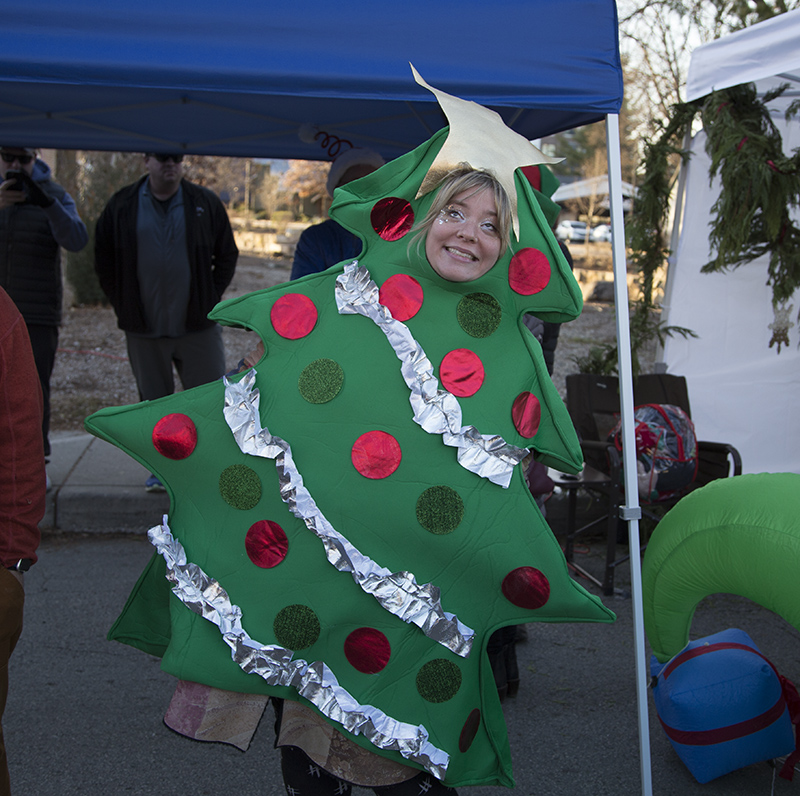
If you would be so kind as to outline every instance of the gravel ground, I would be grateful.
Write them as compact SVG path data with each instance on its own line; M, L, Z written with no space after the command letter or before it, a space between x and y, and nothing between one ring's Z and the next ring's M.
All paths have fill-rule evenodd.
M51 427L53 431L82 430L84 417L105 406L130 404L139 400L135 382L128 363L124 334L117 328L115 315L110 308L86 307L67 307L65 311L54 372L51 381ZM573 322L562 326L556 353L556 365L553 381L563 396L566 375L579 371L573 358L586 354L591 345L616 340L614 305L602 303L587 303L581 316ZM231 298L287 281L290 273L290 261L241 254L233 281L224 298ZM253 348L257 340L255 335L238 329L224 328L223 332L228 370L233 368L243 355Z
M134 378L128 362L124 333L118 327L113 309L105 307L66 307L59 339L59 349L51 381L51 429L55 431L82 430L84 417L105 406L130 404L139 401ZM288 281L290 273L291 262L245 255L240 255L233 281L225 294L225 298L232 298ZM232 369L257 342L256 335L243 330L223 327L227 369Z

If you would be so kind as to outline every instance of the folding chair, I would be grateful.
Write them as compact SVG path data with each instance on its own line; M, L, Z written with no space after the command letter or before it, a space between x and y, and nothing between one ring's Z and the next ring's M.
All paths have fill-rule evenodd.
M567 494L567 520L565 556L572 567L600 587L605 595L613 594L616 567L629 560L630 554L617 556L618 533L620 528L619 511L624 502L624 486L620 453L608 438L618 420L620 411L619 384L617 377L588 374L575 374L567 377L567 407L580 439L586 463L583 472L577 476L550 472L551 477ZM642 505L642 514L657 523L664 508L672 505L686 493L715 479L742 474L741 458L737 450L728 443L698 441L698 470L695 479L682 493L665 501ZM691 417L687 385L685 377L669 374L643 374L634 382L634 402L636 406L649 403L670 404L680 407ZM574 563L574 540L604 526L607 539L605 571L602 582ZM606 514L577 528L577 494L581 488L600 495L605 502Z

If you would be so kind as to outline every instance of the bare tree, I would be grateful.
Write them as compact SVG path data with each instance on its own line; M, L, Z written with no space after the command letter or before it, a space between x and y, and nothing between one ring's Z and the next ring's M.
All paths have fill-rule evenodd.
M619 0L621 42L626 74L626 99L638 121L639 135L651 136L662 120L670 118L672 106L685 99L685 86L691 53L698 46L733 31L738 30L800 6L800 0Z
M254 210L262 212L265 216L270 217L277 208L279 197L280 176L272 174L269 163L255 163L252 178L252 205Z
M326 183L331 164L329 162L300 160L289 160L289 168L283 176L282 182L284 190L302 199L309 199L318 203L320 217L327 211L328 201Z
M248 194L250 165L252 161L246 158L236 158L213 156L190 155L184 159L184 173L186 178L211 190L232 206L245 207L249 198Z

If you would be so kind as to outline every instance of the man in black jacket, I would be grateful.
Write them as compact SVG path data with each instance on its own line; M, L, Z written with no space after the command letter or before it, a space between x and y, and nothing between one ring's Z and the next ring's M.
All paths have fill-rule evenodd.
M147 175L116 193L109 201L96 225L95 266L101 286L116 312L119 327L125 331L129 356L141 400L151 400L174 393L173 362L185 390L220 378L225 373L225 356L220 327L206 318L233 278L238 252L224 206L214 193L183 178L182 155L147 153L144 159ZM145 484L148 491L163 491L161 483L152 475Z
M60 246L76 253L88 243L88 233L69 194L50 177L50 169L37 155L36 150L24 147L2 146L0 151L0 284L15 303L25 321L43 394L43 435L45 456L49 455L50 381L57 349L62 310L62 280L60 260Z

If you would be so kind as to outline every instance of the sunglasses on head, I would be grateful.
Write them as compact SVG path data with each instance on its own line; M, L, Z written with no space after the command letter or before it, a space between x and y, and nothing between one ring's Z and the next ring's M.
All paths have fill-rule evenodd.
M3 151L4 152L0 152L0 157L2 158L3 162L10 165L16 161L21 165L27 165L31 163L35 156L28 154L14 154Z
M169 154L154 153L150 153L150 156L155 158L158 162L163 163L170 161L177 164L182 163L183 159L183 155Z

